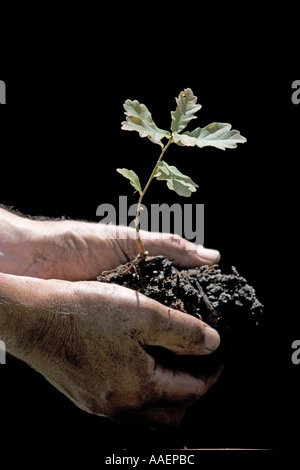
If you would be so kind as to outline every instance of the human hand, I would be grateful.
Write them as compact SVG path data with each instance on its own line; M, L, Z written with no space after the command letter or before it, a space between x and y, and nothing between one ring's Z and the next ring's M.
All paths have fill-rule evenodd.
M218 333L196 318L172 309L127 288L90 281L72 282L57 280L45 280L27 277L0 274L0 327L8 351L33 367L80 408L90 413L118 419L130 419L155 427L175 426L180 423L188 407L205 393L217 381L220 371L208 377L195 377L186 372L166 369L145 351L146 346L161 346L179 355L197 355L208 354L217 348L219 343Z
M135 230L129 227L108 225L76 221L40 221L24 218L0 209L0 251L2 255L0 259L0 272L37 277L47 279L54 278L74 281L95 279L104 270L112 269L134 258L138 252L138 246L135 236ZM205 264L213 264L218 262L220 257L219 252L198 246L176 235L153 233L141 231L145 246L151 255L164 255L180 267L192 267Z

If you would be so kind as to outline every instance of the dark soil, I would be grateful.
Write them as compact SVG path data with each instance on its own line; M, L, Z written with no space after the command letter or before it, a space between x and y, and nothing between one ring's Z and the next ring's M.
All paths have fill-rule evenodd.
M128 270L130 264L119 266L116 270L104 272L98 277L98 281L114 283L133 289L166 305L201 319L213 327L220 333L221 343L216 352L206 356L178 356L162 348L154 347L149 347L148 352L161 362L177 369L188 370L200 375L211 372L220 365L232 359L235 354L240 354L253 344L253 332L258 323L264 306L257 300L255 290L247 283L246 279L240 276L235 267L231 267L231 272L227 274L222 273L218 265L200 267L189 269L182 269L174 266L172 262L162 256L155 256L134 265L134 269Z

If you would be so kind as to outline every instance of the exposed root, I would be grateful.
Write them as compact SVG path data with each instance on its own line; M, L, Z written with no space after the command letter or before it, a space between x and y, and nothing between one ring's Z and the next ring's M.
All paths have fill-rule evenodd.
M148 251L143 252L145 253L138 253L138 254L133 260L129 262L129 266L121 273L122 276L127 274L128 273L133 269L137 270L136 269L136 266L142 262L144 262L148 254Z

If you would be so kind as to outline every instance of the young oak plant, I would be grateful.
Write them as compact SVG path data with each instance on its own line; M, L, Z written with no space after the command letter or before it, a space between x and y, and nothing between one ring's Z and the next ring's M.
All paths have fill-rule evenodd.
M137 131L142 138L147 137L152 142L161 146L161 153L143 190L138 175L132 170L118 168L117 171L125 177L129 179L130 183L139 194L139 198L135 217L136 236L139 247L138 261L145 260L147 253L145 249L144 244L140 236L140 213L143 199L153 179L161 180L165 180L169 189L173 190L180 196L188 197L199 187L191 178L181 173L177 168L166 163L164 159L167 149L174 143L180 146L197 147L202 148L206 146L212 146L222 150L229 148L236 148L237 144L246 142L246 138L241 135L239 131L231 129L231 125L227 123L222 123L214 122L203 128L198 127L192 131L188 131L182 132L187 126L191 120L196 119L195 113L201 109L201 105L197 103L197 98L189 87L181 91L176 101L177 106L175 110L171 112L171 127L170 131L165 130L158 128L154 122L151 114L147 107L136 100L133 101L129 99L125 101L124 105L126 121L122 122L122 129L129 131ZM166 144L162 143L163 138L167 140Z

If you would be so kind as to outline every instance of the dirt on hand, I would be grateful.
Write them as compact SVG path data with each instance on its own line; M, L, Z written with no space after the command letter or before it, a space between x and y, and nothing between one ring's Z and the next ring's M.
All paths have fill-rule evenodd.
M256 297L255 291L233 266L230 273L224 275L218 265L204 266L188 269L182 269L175 266L169 260L162 256L155 256L135 264L129 269L130 264L120 266L114 270L103 272L97 279L101 282L115 283L135 290L163 304L199 318L217 330L221 338L221 344L215 352L207 356L177 356L161 347L148 347L149 353L162 363L177 369L188 370L195 374L203 375L212 371L229 360L243 348L250 339L254 329L258 324L263 310L263 306Z

